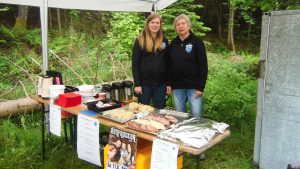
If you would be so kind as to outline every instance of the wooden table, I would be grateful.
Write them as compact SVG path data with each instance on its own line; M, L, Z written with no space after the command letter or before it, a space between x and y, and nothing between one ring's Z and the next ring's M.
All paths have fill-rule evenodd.
M179 145L179 150L183 152L189 153L194 155L198 155L203 153L210 148L217 144L230 135L230 131L226 130L223 134L219 134L214 137L207 145L201 148L196 148L177 143L175 143ZM148 133L128 128L126 128L124 124L120 123L104 118L100 116L96 116L98 117L93 117L98 119L101 125L109 126L113 126L121 129L125 131L135 133L139 137L147 140L152 141L156 138L157 138L155 135ZM66 108L61 107L63 111L66 111L76 116L80 113L81 110L86 110L85 106L78 106ZM44 105L48 105L50 101L48 100L50 99L42 99L41 97L37 96L31 96L31 98L37 101L42 104L43 104L42 109L44 108ZM44 142L44 120L42 120L43 124L42 130L43 138L43 158L44 156L45 145Z

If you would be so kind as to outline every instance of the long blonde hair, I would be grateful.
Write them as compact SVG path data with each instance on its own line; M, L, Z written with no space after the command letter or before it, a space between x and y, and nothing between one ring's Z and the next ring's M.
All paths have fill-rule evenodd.
M161 50L162 46L163 35L162 26L162 17L156 14L151 14L148 18L143 31L142 31L138 37L139 45L143 48L145 48L147 52L156 52L157 50ZM160 22L160 28L155 38L153 38L149 29L149 24L153 19L157 19L155 18L159 18Z

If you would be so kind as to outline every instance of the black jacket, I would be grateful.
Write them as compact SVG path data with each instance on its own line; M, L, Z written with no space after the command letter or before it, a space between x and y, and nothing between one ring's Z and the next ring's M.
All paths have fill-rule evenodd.
M145 48L142 48L139 44L138 39L136 39L134 45L132 53L132 70L134 81L135 86L148 85L159 85L165 83L166 83L167 79L166 56L166 49L168 46L168 42L166 38L163 38L163 49L159 51L155 52L147 52Z
M201 38L197 37L191 31L190 34L183 42L178 36L174 39L173 39L170 45L168 55L169 55L170 73L170 79L171 85L173 89L195 89L200 91L204 91L205 86L207 78L208 70L206 51L205 46Z

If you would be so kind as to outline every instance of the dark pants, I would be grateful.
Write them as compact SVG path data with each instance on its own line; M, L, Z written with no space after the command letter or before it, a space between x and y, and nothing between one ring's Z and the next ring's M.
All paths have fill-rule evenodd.
M158 109L162 109L164 108L166 104L165 99L166 101L166 84L162 84L162 85L155 86L147 85L142 85L142 94L140 95L138 95L138 102L143 104L150 105L151 101L151 97L153 99L154 107Z

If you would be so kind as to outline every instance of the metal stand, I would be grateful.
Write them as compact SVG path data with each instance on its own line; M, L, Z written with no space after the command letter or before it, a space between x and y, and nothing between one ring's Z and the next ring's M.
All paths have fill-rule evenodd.
M73 124L72 120L73 122L73 117L69 119L68 118L70 130L70 140L71 144L74 144L74 139L73 128Z
M197 166L196 164L196 169L199 169L200 167L200 155L202 154L197 155L195 156L196 158Z
M73 146L76 151L77 149L77 145L76 147L77 141L77 116L74 116L74 135L73 133L74 139L73 138L74 141Z
M42 115L42 157L44 161L46 159L45 154L45 106L43 103L41 109Z

